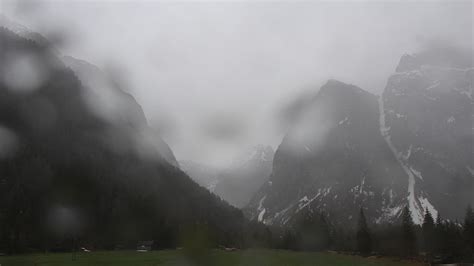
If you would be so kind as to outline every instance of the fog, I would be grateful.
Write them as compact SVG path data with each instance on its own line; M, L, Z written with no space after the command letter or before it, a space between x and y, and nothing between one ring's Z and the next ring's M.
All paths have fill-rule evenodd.
M102 68L119 71L121 79L143 108L149 123L159 130L179 160L191 160L219 167L225 165L249 146L264 144L278 147L286 128L280 124L282 111L293 101L313 93L330 78L353 84L375 94L381 93L388 77L394 70L402 54L415 52L431 41L447 40L456 45L472 49L472 2L450 1L437 2L429 1L406 2L391 1L309 2L226 1L218 2L196 1L179 2L163 1L16 1L0 0L0 10L3 14L52 40L61 53L85 60ZM27 79L14 84L21 88L28 88ZM9 132L0 128L0 134L9 137Z

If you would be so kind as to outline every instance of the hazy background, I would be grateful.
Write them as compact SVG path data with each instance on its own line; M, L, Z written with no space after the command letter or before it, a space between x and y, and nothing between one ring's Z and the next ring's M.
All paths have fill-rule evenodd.
M223 166L247 147L258 144L268 144L276 148L285 130L278 122L281 109L294 99L310 91L316 91L329 78L338 79L377 94L381 92L389 75L393 72L402 54L415 52L431 40L449 40L457 45L472 48L472 23L473 1L396 1L278 2L260 1L256 2L160 1L14 1L0 0L0 12L12 19L52 39L63 54L86 60L101 67L118 69L132 94L142 106L151 125L159 129L179 160L192 160L215 166Z

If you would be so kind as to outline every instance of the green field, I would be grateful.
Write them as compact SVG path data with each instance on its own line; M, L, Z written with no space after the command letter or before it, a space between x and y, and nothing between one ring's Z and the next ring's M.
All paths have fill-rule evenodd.
M352 265L356 266L369 265L422 265L414 263L396 261L386 258L365 258L338 254L324 253L297 252L277 250L254 250L227 252L226 251L214 250L205 255L193 256L182 251L170 250L166 251L157 251L144 253L140 253L132 251L122 251L78 253L75 260L73 262L71 253L51 254L36 254L20 256L6 256L0 257L0 266L26 266L30 265L39 266L60 266L76 265L85 266L94 266L111 265L118 266L122 265L141 266L168 265L172 266L179 265L211 265L234 266L258 266L275 265L279 266L318 265Z

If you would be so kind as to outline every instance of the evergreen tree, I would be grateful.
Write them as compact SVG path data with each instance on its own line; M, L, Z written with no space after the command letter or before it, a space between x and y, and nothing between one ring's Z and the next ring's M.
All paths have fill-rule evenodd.
M471 252L474 252L474 213L471 206L469 205L466 211L465 219L463 228L464 228L463 232L463 236L468 248L469 248Z
M437 227L441 226L442 222L441 216L439 212L438 213L436 221L436 227Z
M310 209L306 208L300 212L298 216L295 221L295 228L299 235L298 242L299 240L299 246L302 250L313 251L319 251L324 250L328 248L330 243L330 232L328 223L324 214L320 212L319 216Z
M364 213L362 208L361 207L359 216L358 227L356 236L357 242L357 251L361 253L363 255L369 255L371 251L371 236L369 231Z
M406 205L402 212L401 241L401 255L407 257L413 256L417 254L416 245L416 238L414 228L414 224L411 217L411 213L407 206Z
M425 213L424 220L422 226L423 246L424 251L428 253L430 257L434 250L436 240L435 237L435 227L434 220L431 214L428 209L427 209Z

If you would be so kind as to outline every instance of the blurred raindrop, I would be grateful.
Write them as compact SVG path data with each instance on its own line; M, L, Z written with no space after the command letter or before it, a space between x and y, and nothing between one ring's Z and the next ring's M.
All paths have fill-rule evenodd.
M33 91L38 88L42 85L46 78L46 74L42 63L40 59L33 55L25 53L12 53L5 59L4 63L5 69L3 79L6 85L6 87L15 92L22 93L27 93Z
M18 144L18 140L14 132L0 125L0 159L7 158L13 155L16 149Z

